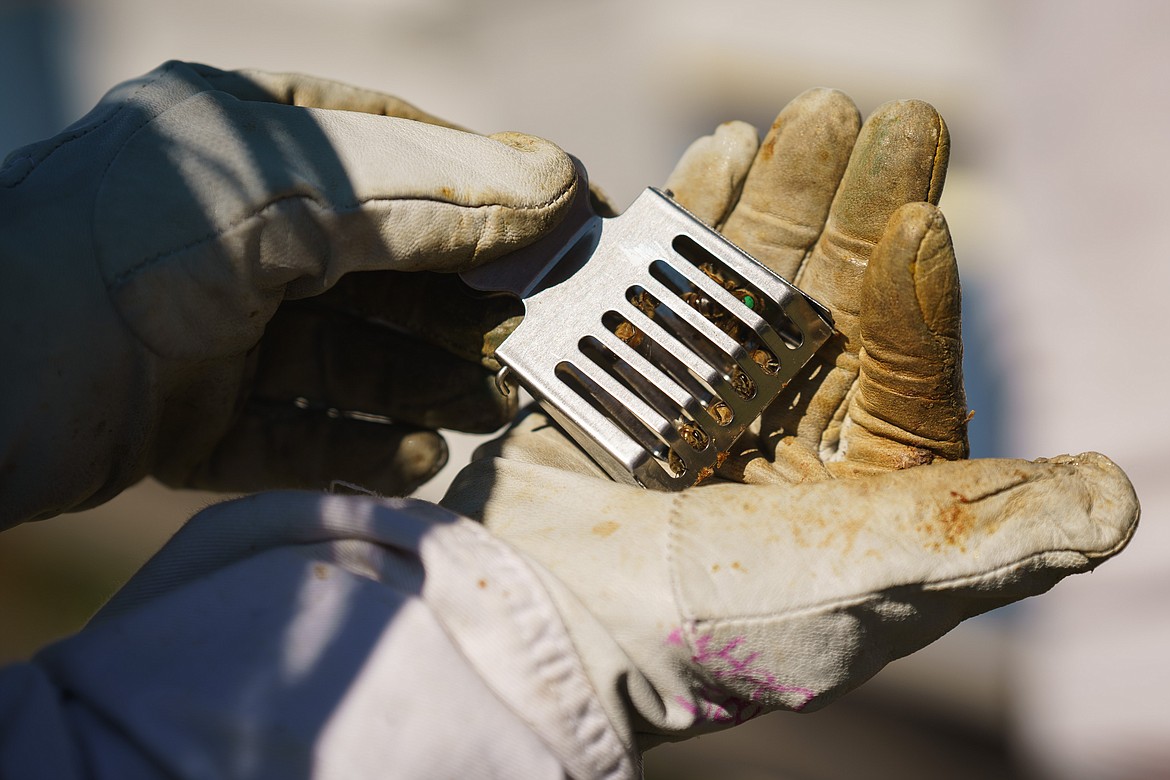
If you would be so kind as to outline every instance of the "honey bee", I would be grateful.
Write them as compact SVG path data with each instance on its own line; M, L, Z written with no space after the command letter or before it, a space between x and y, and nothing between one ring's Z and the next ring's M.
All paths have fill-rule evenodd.
M739 368L735 367L732 372L730 383L733 389L737 394L746 399L750 399L754 397L756 392L756 387L754 381L749 377Z
M630 302L638 309L649 318L653 318L656 310L656 302L650 294L644 291L640 291L630 298Z
M746 327L738 318L730 314L700 291L691 290L680 294L680 298L730 337L743 344L750 336L752 330ZM738 281L726 279L713 264L705 263L698 266L699 270L734 296L750 309L758 313L762 311L763 301L749 290L739 286Z
M700 428L692 423L686 422L681 422L677 424L677 429L681 438L696 451L703 451L709 444L710 440L707 434Z
M722 401L716 401L707 407L707 412L719 425L724 426L728 425L734 420L734 415L731 409Z
M774 374L778 372L780 368L780 364L778 360L770 351L760 348L755 348L749 352L751 359L765 371L770 374Z
M704 263L699 266L699 270L732 294L749 308L758 313L763 312L763 301L747 289L740 286L736 280L727 280L712 263Z
M643 334L629 322L623 320L618 324L614 330L614 334L620 339L634 349L638 349L641 345L643 341Z

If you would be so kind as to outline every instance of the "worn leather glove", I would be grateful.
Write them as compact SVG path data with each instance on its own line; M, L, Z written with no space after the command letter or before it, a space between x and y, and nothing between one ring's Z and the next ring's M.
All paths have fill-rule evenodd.
M967 461L966 412L960 369L959 284L948 228L936 207L947 162L948 132L934 108L919 102L897 102L879 108L862 127L853 103L840 93L815 89L786 106L758 149L754 130L740 123L727 124L689 150L667 184L679 200L830 308L839 333L779 400L721 481L670 494L615 484L539 412L530 414L462 471L441 503L479 520L535 563L612 718L632 746L642 748L737 723L768 710L815 710L858 685L888 663L935 640L966 618L1047 589L1068 574L1086 571L1123 549L1137 524L1138 503L1126 475L1105 457L1093 453L1049 459Z
M569 157L548 142L514 133L485 137L463 132L397 99L331 82L173 62L111 91L91 113L56 137L11 153L0 170L0 256L6 269L0 304L3 410L0 414L0 527L101 502L149 472L172 484L231 489L326 486L333 480L349 480L386 493L403 493L433 474L446 458L436 427L494 431L515 412L493 386L491 349L518 309L469 298L452 274L529 243L556 224L576 191L577 177Z

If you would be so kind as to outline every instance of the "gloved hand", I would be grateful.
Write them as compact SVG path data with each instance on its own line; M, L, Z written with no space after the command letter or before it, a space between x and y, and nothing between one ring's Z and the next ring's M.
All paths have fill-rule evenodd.
M334 479L358 482L385 493L405 492L431 476L445 461L445 447L434 427L494 431L515 412L492 384L493 346L518 312L514 305L472 300L451 274L530 243L557 223L576 191L577 177L569 157L548 142L514 133L485 137L463 132L395 98L321 80L172 63L112 90L91 113L56 137L15 151L0 168L0 254L6 269L0 304L3 411L0 415L0 527L101 502L149 472L172 484L229 489L326 486Z
M861 127L856 109L842 93L819 90L806 93L785 108L759 148L752 128L729 123L691 148L667 183L682 203L831 308L839 332L768 414L758 435L718 482L669 495L614 483L539 413L530 414L462 471L441 503L475 519L534 561L614 722L638 748L733 724L771 709L808 710L822 706L869 678L886 664L939 638L963 619L1047 589L1066 575L1088 570L1122 549L1136 526L1139 504L1120 468L1096 453L1039 460L965 460L967 415L961 382L958 278L948 229L937 208L949 151L946 127L932 107L915 101L884 105Z

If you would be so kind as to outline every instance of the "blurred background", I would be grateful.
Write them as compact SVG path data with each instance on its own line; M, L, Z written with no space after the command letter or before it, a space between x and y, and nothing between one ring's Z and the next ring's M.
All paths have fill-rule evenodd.
M480 131L514 129L548 137L586 162L594 179L623 207L646 185L661 183L688 142L729 118L745 119L765 130L785 102L812 85L846 90L866 115L885 100L914 96L934 103L949 123L954 148L943 206L954 233L964 281L966 361L974 456L1036 456L1102 450L1129 471L1143 504L1143 525L1129 551L1092 575L1077 577L1037 600L970 621L928 649L892 665L871 682L820 714L767 716L732 731L650 751L645 768L650 778L1170 778L1170 481L1165 478L1170 420L1163 397L1170 370L1160 348L1170 273L1164 236L1170 163L1164 139L1170 116L1170 5L1158 0L816 0L332 0L327 4L310 0L0 0L0 154L54 133L86 112L108 88L174 57L217 65L307 72L389 92ZM18 660L77 628L188 516L217 497L173 492L147 482L97 510L18 528L0 535L0 663ZM471 446L460 437L448 476ZM441 496L441 479L420 495Z

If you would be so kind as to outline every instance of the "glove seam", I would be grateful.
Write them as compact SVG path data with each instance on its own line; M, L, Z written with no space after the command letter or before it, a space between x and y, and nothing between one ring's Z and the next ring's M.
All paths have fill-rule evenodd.
M685 643L688 653L693 657L697 651L692 640L693 627L700 621L692 613L686 602L677 573L677 562L678 536L677 521L680 511L680 506L687 496L686 491L671 494L671 500L666 512L667 522L667 550L666 555L672 598L683 629L680 633Z
M20 185L53 155L67 145L96 131L120 115L127 106L131 105L136 97L144 90L169 73L178 62L173 60L160 68L154 77L142 83L124 100L105 117L97 122L56 138L53 145L37 157L27 154L9 159L9 164L17 160L29 160L30 166L19 178L11 182L5 182L3 186L9 189ZM108 164L101 177L102 180L109 168Z
M927 191L923 198L924 202L936 205L941 195L943 182L945 181L947 162L942 152L944 146L943 141L947 133L945 123L941 115L936 110L935 115L935 126L937 130L936 143L932 161L931 175L927 185ZM935 198L931 198L931 193L935 193Z
M668 567L675 604L683 625L678 633L699 678L714 690L729 693L732 697L719 706L725 706L732 701L738 702L734 705L737 709L742 701L747 703L747 719L776 707L766 704L758 689L743 700L737 690L735 675L730 678L711 666L705 652L696 645L694 638L701 633L701 627L717 627L743 621L736 618L719 618L709 619L699 618L685 605L678 579L675 552L677 534L676 523L681 504L686 498L686 492L675 493L668 509ZM795 695L804 700L792 703L788 708L796 712L804 710L817 696L817 692L805 686L780 683L780 689L775 692L790 696ZM712 639L713 633L707 633L699 639L703 641ZM765 672L762 677L774 683L771 673ZM725 650L730 650L737 643L733 640ZM757 680L753 687L757 687L762 680ZM745 664L750 663L750 659L744 659ZM723 655L721 650L715 656ZM759 618L762 623L767 618Z
M949 336L936 330L931 323L932 317L928 316L919 287L917 269L925 265L929 258L924 249L928 238L933 229L929 225L919 237L914 252L914 269L911 273L911 279L916 307L921 317L921 321L925 328L932 338L933 346L939 347L941 342L958 342L961 348L961 335L957 338ZM949 370L954 367L953 350L947 350L944 346L941 350L943 354L944 366ZM932 220L936 221L941 217L936 208L932 216Z
M298 102L296 88L304 84L327 87L332 91L342 91L357 97L377 97L381 103L379 112L355 111L361 113L390 118L404 119L476 134L444 119L436 116L395 95L331 79L318 77L296 72L276 72L253 68L225 71L216 69L212 72L202 72L200 68L210 66L200 66L195 69L210 84L227 81L235 77L247 78L257 89L268 95L275 104L301 108L321 108L311 104ZM290 80L286 86L288 101L287 103L266 84L256 81L254 77L285 78ZM388 101L392 101L400 107L426 117L431 121L404 116L400 113L390 113ZM320 109L325 110L353 110L349 109ZM215 89L231 95L227 90Z

